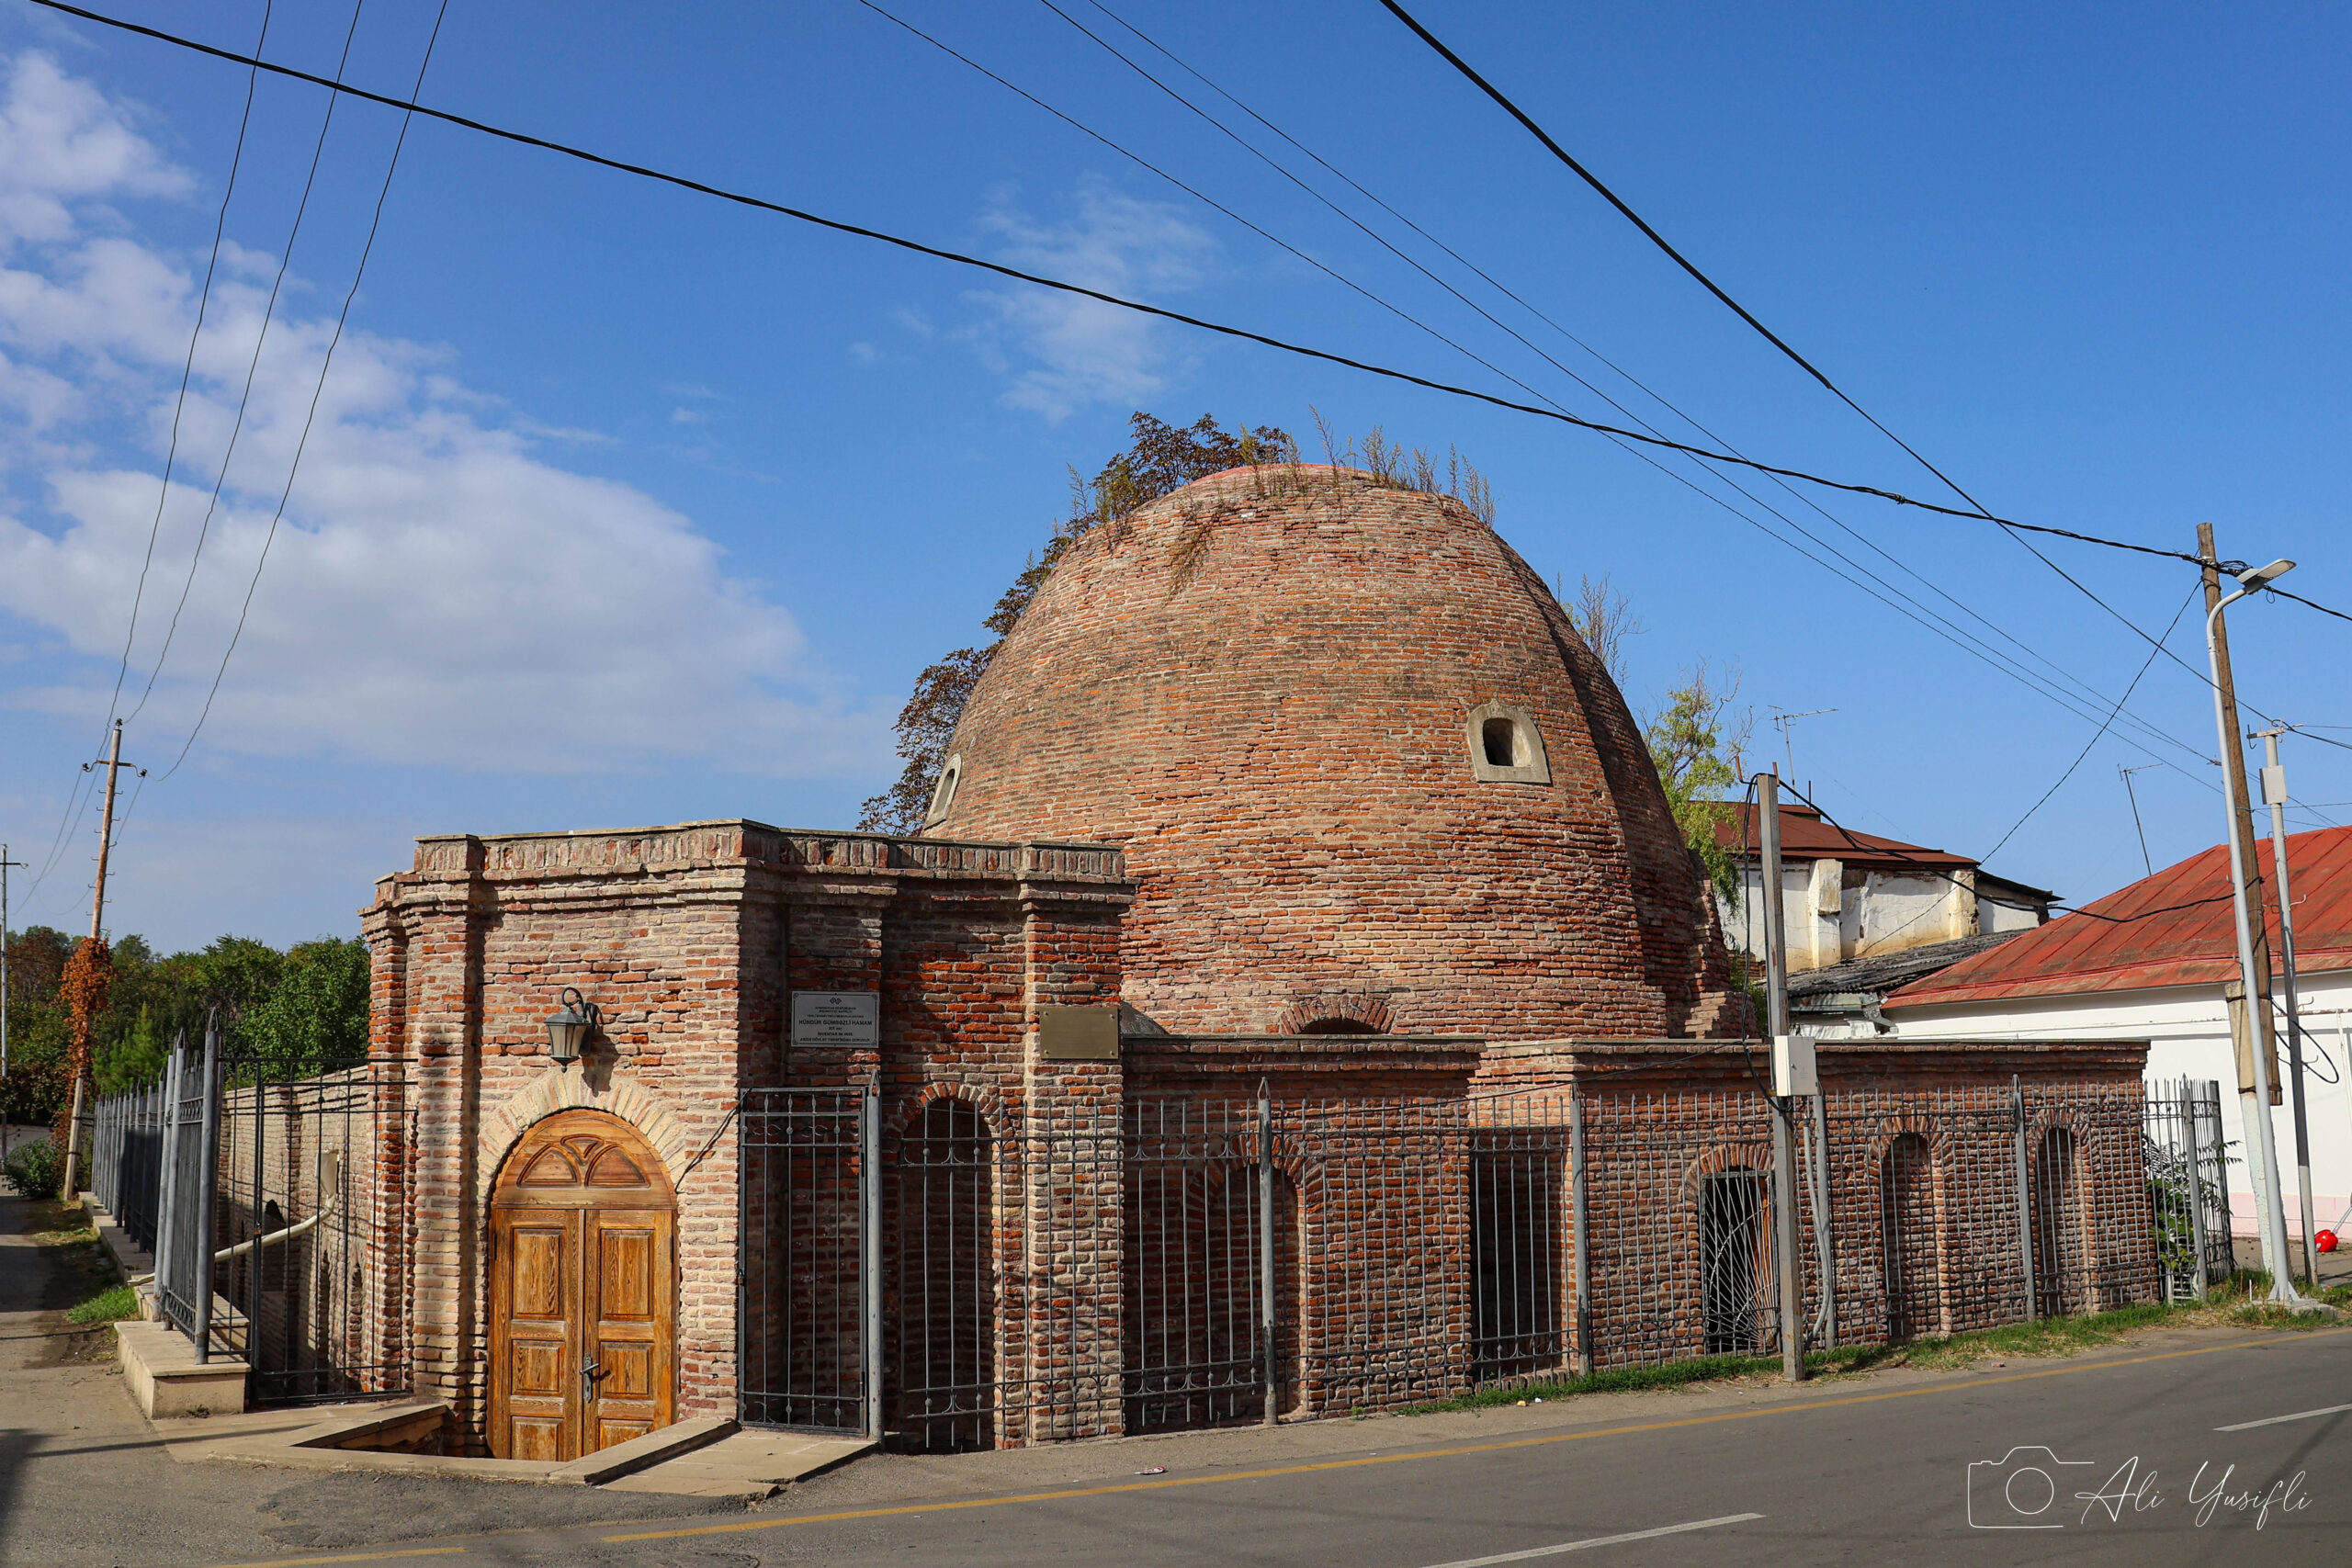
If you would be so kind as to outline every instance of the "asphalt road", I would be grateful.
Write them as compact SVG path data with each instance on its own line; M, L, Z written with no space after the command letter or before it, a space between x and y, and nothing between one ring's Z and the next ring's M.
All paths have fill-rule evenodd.
M410 1541L383 1551L266 1559L274 1563L545 1563L662 1568L776 1564L1328 1564L1356 1568L1454 1568L1572 1555L1597 1564L2083 1562L2147 1565L2243 1560L2340 1564L2352 1557L2352 1327L2301 1335L2175 1334L2112 1353L1894 1383L1873 1380L1713 1405L1659 1395L1613 1404L1607 1422L1502 1428L1467 1442L1418 1442L1421 1421L1367 1422L1352 1431L1398 1447L1374 1452L1283 1452L1283 1436L1261 1437L1238 1460L1199 1441L1093 1446L1092 1479L1039 1486L1016 1455L918 1462L875 1460L802 1486L752 1515ZM959 1472L973 1483L957 1496L940 1488ZM1168 1473L1140 1477L1128 1469L1163 1462Z

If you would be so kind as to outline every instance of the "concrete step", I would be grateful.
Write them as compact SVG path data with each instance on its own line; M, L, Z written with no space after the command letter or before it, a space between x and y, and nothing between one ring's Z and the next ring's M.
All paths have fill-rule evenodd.
M771 1495L784 1485L822 1472L873 1450L875 1443L867 1438L762 1429L743 1430L701 1449L608 1483L604 1489L755 1500Z

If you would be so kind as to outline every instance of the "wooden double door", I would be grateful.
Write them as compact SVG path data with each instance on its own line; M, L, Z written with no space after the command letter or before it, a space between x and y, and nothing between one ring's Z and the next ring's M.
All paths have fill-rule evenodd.
M645 1434L673 1422L676 1375L675 1198L655 1154L624 1122L601 1112L573 1111L541 1121L525 1136L501 1171L491 1205L491 1450L499 1458L566 1461Z

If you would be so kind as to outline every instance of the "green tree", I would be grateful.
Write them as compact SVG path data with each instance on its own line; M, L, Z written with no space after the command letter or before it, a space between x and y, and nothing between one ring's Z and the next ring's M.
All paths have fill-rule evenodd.
M287 951L273 988L241 1020L241 1030L252 1061L266 1066L272 1076L303 1077L364 1057L368 1047L370 967L368 951L362 941L328 938L297 945Z
M76 940L53 928L35 925L9 934L10 992L8 1003L10 1072L0 1083L0 1113L15 1124L36 1124L52 1120L64 1100L65 1065L72 1039L63 1010L58 1004L59 985Z
M1667 697L1667 704L1645 725L1645 739L1681 836L1701 863L1710 885L1735 908L1741 897L1742 873L1734 852L1723 844L1718 829L1737 819L1726 795L1745 784L1744 750L1752 721L1748 715L1732 711L1741 682L1736 671L1725 683L1702 660Z

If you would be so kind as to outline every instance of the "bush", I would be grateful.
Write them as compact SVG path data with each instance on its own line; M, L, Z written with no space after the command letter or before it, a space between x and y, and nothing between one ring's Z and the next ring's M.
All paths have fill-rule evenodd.
M23 1196L34 1199L47 1199L56 1196L62 1175L60 1155L52 1145L45 1140L21 1145L11 1151L5 1171L8 1182Z

